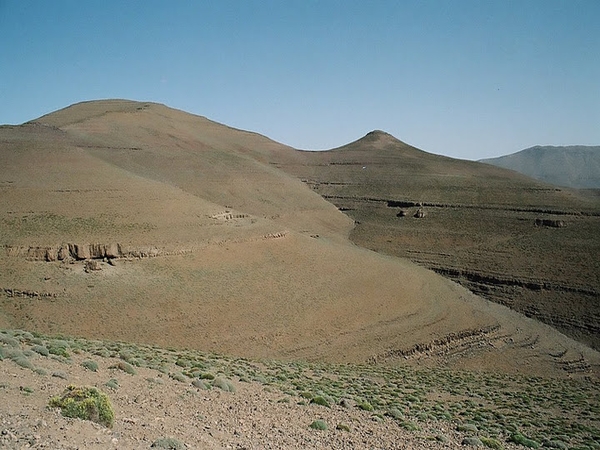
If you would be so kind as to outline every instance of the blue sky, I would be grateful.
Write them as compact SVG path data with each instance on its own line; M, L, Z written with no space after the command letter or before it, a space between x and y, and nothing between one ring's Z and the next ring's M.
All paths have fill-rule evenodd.
M600 1L596 0L481 0L313 1L309 0L251 1L188 1L0 0L0 123L18 124L80 101L103 98L120 98L159 102L233 126L262 133L277 141L302 149L325 149L343 145L374 129L383 129L400 139L429 152L467 159L477 159L515 152L532 145L600 145Z

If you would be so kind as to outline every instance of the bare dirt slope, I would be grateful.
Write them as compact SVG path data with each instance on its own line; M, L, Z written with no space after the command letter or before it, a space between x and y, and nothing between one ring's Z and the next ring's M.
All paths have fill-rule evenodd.
M316 192L335 204L357 222L350 239L358 245L391 255L404 257L457 281L484 297L536 318L596 348L600 347L600 202L593 195L536 181L511 171L475 162L457 160L427 153L410 146L383 132L375 131L353 143L327 152L297 152L292 155L282 153L277 161L280 168L299 177Z
M354 222L318 194L334 201L330 193L312 189L297 178L299 172L333 165L305 163L305 155L255 134L239 131L160 105L123 101L81 103L21 126L0 128L0 244L6 249L0 257L0 323L2 327L217 351L240 356L388 364L446 365L563 376L597 373L600 362L598 353L538 323L482 299L441 276L404 260L359 248L346 239L351 232L354 241L379 250L389 250L388 238L377 219L352 229ZM396 177L390 163L381 162L390 177L365 177L369 166L356 160L345 168L361 165L345 182L329 172L327 189L358 189L349 196L351 204L377 204L377 209L361 210L368 218L395 211L379 200L363 200L361 182L380 193L379 181ZM536 195L524 177L514 190L494 195L500 205L509 205L516 194L526 206ZM418 201L443 202L446 186L439 178L430 177L439 188L423 192ZM428 255L445 254L431 235L420 240L418 249ZM455 189L455 205L467 204L480 196L476 189ZM450 166L439 165L448 178L470 183L450 159ZM435 239L453 245L461 239L467 247L468 234L451 239L442 235ZM546 193L550 207L562 205L554 194ZM565 192L556 194L576 202L578 197ZM452 257L463 267L461 252ZM503 186L499 169L497 173L496 186ZM379 249L370 242L386 243ZM483 261L503 265L492 258ZM441 212L453 207L439 206Z

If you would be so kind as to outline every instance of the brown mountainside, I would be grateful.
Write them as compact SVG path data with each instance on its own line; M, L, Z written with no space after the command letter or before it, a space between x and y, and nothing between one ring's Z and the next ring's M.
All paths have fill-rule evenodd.
M0 256L0 327L200 349L250 357L403 364L408 362L536 373L586 373L599 370L600 356L595 351L511 310L483 299L438 274L395 256L403 256L463 281L493 299L558 325L583 341L594 344L593 301L598 293L596 253L597 203L496 168L429 155L378 131L351 145L323 153L299 152L257 134L234 129L158 104L113 100L77 104L20 126L0 126L0 243L6 251ZM534 218L564 219L564 228L535 227ZM559 290L584 313L552 300ZM425 218L412 219L418 203L424 204ZM556 256L566 250L579 252L577 257L568 252L558 265ZM396 217L402 208L408 216ZM528 286L543 283L537 291Z
M507 170L475 162L458 160L430 154L412 147L385 133L376 131L353 143L327 152L299 152L290 158L283 154L278 167L303 179L313 190L332 202L357 222L350 236L356 244L387 254L404 257L458 281L480 295L553 325L562 331L595 347L600 347L600 215L600 204L597 199L574 190L559 188ZM424 215L423 219L414 217L419 209Z

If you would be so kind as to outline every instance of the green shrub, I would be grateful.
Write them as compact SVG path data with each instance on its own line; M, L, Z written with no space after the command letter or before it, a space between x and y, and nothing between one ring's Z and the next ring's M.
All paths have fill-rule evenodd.
M49 354L55 355L57 356L61 356L65 358L69 358L70 356L68 352L66 347L65 347L50 345L48 348Z
M542 442L542 446L544 447L562 449L569 449L568 445L561 441L555 440L545 440Z
M473 433L477 433L478 429L476 425L468 423L464 424L461 424L457 426L457 431L464 432Z
M350 432L350 426L344 423L339 423L338 425L337 423L336 429L339 430L343 431Z
M212 383L213 386L219 388L224 391L229 392L235 392L235 387L231 381L223 378L218 377L220 378L215 378Z
M116 390L119 388L119 384L117 380L113 378L114 379L110 379L107 383L106 381L105 386L114 390Z
M509 441L529 448L536 448L536 449L540 447L540 444L536 441L529 438L519 433L514 433L509 439Z
M322 396L317 396L313 398L312 398L310 402L318 405L323 406L330 408L330 405L326 398L325 398Z
M55 371L50 375L53 377L60 378L66 380L68 379L68 375L63 371Z
M404 418L404 414L397 408L393 407L394 408L390 408L390 409L386 414L392 418L400 420Z
M22 351L18 348L2 347L0 347L0 354L4 358L10 359L14 361L17 359L25 357L25 356Z
M472 436L468 436L470 437L466 437L462 440L461 445L466 446L474 446L478 447L483 445L481 440L479 438Z
M135 375L137 372L134 367L134 366L129 363L125 361L120 361L113 367L115 367L131 375Z
M366 401L361 401L357 403L357 407L360 409L371 412L375 409L373 407L370 403Z
M311 428L317 430L327 430L328 428L327 424L322 420L315 420L308 426Z
M183 450L186 448L184 444L173 438L160 438L152 443L151 448L156 448L172 450Z
M2 334L0 334L0 343L4 344L11 347L16 348L20 346L20 344L18 340L8 335Z
M188 378L181 372L177 372L175 373L171 373L170 372L169 377L177 381L182 382L187 382L188 380Z
M481 436L480 439L483 445L489 448L496 450L501 450L504 448L503 447L499 441L495 439Z
M114 420L114 412L110 400L107 395L101 392L96 387L81 387L70 385L66 389L61 396L52 397L49 402L50 407L59 407L63 416L73 418L88 420L98 423L110 428L113 424Z
M192 381L192 385L202 390L210 390L212 387L210 383L201 379L196 379Z
M404 421L399 425L403 428L409 431L419 431L420 429L420 427L415 423L411 421Z
M96 372L98 369L98 363L92 360L83 360L81 364L83 367L91 371Z
M15 363L21 367L26 368L33 370L34 370L34 366L31 362L30 360L23 356L24 357L19 357L14 360Z
M32 347L32 349L33 351L43 356L49 356L49 351L45 346L41 345L36 345Z

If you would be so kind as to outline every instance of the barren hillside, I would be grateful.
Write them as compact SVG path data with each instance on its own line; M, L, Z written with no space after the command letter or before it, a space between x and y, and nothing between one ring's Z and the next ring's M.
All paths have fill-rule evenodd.
M282 153L277 166L301 178L307 185L337 206L357 222L350 238L357 244L383 253L407 258L459 282L480 295L549 324L577 339L600 348L600 201L591 195L535 181L514 172L475 162L457 160L427 153L410 146L385 133L376 131L353 143L327 152L298 152L290 156Z
M469 287L496 286L487 295L529 313L533 303L518 289L530 290L527 283L539 283L553 295L557 285L572 303L588 309L569 312L575 330L590 328L572 335L594 344L597 310L588 298L597 299L596 202L515 176L506 182L506 171L485 166L433 156L413 149L380 132L345 148L318 154L298 152L259 135L238 130L156 104L114 100L78 104L23 125L0 127L0 244L6 249L0 257L0 327L215 351L244 357L386 364L443 365L535 374L585 374L597 372L600 364L598 353L535 321L483 299L434 272L395 256L405 256L445 274L469 280L472 273L493 277ZM555 263L539 237L579 251L577 258L567 255L577 271ZM549 317L565 329L566 306L534 296L542 319ZM565 228L534 227L537 216L565 219ZM424 204L425 219L412 219L418 203ZM506 301L509 288L517 292L513 305ZM586 250L574 239L589 239ZM408 212L407 218L396 217L401 208ZM541 254L528 255L539 246Z

